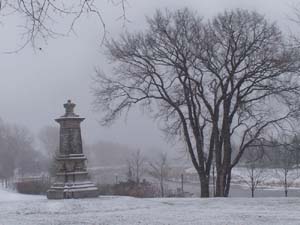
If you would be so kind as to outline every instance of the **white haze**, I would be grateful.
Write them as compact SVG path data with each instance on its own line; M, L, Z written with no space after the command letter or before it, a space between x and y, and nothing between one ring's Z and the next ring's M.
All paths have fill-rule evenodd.
M146 116L141 114L138 109L130 113L126 121L123 117L110 127L101 127L98 122L102 118L100 114L93 111L92 106L93 97L90 89L95 67L99 68L109 73L109 67L103 55L103 50L100 44L103 33L103 28L94 17L88 16L83 18L76 24L76 35L49 40L48 44L39 43L42 50L35 51L29 46L17 54L4 54L3 52L16 49L21 43L18 26L20 18L9 17L0 20L4 22L1 26L0 45L0 74L1 78L0 87L0 117L7 122L25 125L36 134L45 125L56 126L54 119L63 114L62 104L68 99L72 99L77 105L76 112L87 119L83 123L83 138L88 144L100 140L115 142L136 148L149 149L154 148L169 151L175 148L166 142L157 125ZM121 8L105 1L98 1L101 5L101 12L106 25L108 37L115 37L126 29L133 31L138 31L145 28L145 15L151 16L156 8L163 8L175 9L183 7L189 7L199 12L203 17L208 18L226 9L241 8L253 9L265 14L270 20L276 20L287 32L293 25L287 18L293 14L291 8L298 1L266 0L184 0L154 0L150 1L142 0L127 0L126 12L127 18L131 21L124 24L123 20L117 19L122 13Z

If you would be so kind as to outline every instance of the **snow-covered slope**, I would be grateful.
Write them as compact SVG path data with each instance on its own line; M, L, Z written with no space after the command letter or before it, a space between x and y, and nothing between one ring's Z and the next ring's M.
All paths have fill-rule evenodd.
M276 224L283 225L300 224L300 198L233 198L223 199L219 198L211 199L187 198L167 199L141 199L126 197L101 197L94 199L48 200L42 196L29 196L0 191L0 225L89 225L203 225L257 225Z
M20 194L12 191L4 190L0 188L0 204L2 204L2 202L11 201L17 201L26 200L30 200L30 201L38 199L42 199L44 198L43 196L31 195ZM0 225L2 225L1 223Z

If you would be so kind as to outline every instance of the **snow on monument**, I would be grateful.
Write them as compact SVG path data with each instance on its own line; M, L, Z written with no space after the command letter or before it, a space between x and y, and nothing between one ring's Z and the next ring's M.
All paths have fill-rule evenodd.
M81 131L80 124L84 119L74 113L74 108L76 105L69 100L64 106L66 111L64 115L55 120L57 122L60 124L60 131L59 152L56 158L56 163L57 165L55 181L51 187L47 192L47 199L83 198L92 197L98 197L98 190L96 186L91 182L87 171L85 161L87 159L83 153L82 144Z

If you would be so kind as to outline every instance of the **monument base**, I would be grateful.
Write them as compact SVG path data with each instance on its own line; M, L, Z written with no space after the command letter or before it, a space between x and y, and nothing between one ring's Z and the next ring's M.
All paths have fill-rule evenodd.
M60 184L55 183L47 192L47 198L50 199L65 199L76 198L74 199L81 198L91 198L98 197L99 195L99 191L97 187L92 183L76 184L65 184L64 186Z

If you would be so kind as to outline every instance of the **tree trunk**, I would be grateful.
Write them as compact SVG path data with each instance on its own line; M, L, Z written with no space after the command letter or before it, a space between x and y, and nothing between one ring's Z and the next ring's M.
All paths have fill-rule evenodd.
M223 179L224 179L222 173L217 172L216 187L216 197L224 197L223 194L224 196L224 192Z
M221 168L217 168L217 172L216 185L216 197L226 197L225 194L226 176L227 178L226 173L226 172L223 167L219 167Z
M161 192L161 197L164 197L164 187L162 175L160 180Z
M288 195L288 192L286 187L285 192L285 197L289 196Z
M228 197L229 195L230 188L231 178L231 168L228 172L227 170L226 182L225 187L224 197Z
M284 185L285 197L289 196L288 195L288 188L287 179L287 175L288 173L286 168L284 176Z
M215 165L213 164L212 172L213 174L212 173L213 177L213 195L215 198L216 194L216 190L215 179Z
M251 167L251 196L253 199L254 195L254 191L255 187L254 180L254 169L255 168Z
M199 175L200 180L201 196L200 194L201 198L208 198L209 196L209 178L208 178L205 176L203 176Z
M181 174L181 193L183 198L184 196L184 177L183 176L185 175Z
M285 184L284 190L285 194L285 197L289 196L288 195L288 187L286 182Z
M228 171L222 170L218 171L217 170L216 188L216 197L228 197L230 188L231 176L231 170Z

